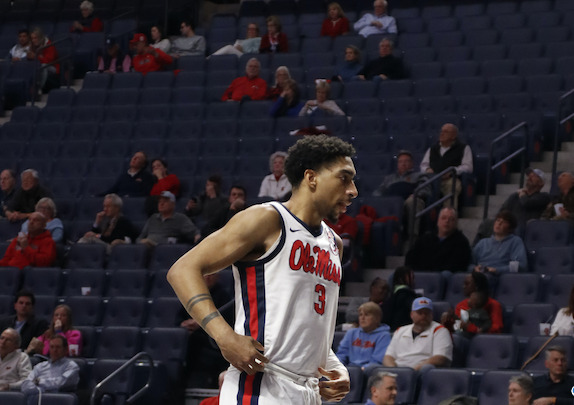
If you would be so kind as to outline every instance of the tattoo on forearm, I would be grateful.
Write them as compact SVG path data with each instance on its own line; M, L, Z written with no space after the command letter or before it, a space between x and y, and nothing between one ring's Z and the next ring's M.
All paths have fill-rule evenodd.
M217 311L215 311L205 317L201 322L201 327L204 329L209 322L214 319L221 316L219 312Z
M198 303L205 300L211 299L211 296L208 294L199 294L189 299L185 306L185 310L186 309L188 313L191 313L192 308Z

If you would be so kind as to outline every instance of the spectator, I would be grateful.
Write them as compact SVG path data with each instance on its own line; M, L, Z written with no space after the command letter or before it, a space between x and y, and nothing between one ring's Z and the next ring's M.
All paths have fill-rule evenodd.
M50 326L43 334L32 340L26 352L30 354L37 353L47 356L50 350L50 343L53 337L57 335L65 337L68 343L69 351L68 356L78 357L82 353L83 343L82 336L79 330L74 329L72 321L72 310L68 305L62 304L55 308Z
M393 55L393 43L389 38L384 38L379 43L379 57L370 61L358 72L357 79L362 80L372 80L376 82L383 80L391 80L402 79L406 76L404 67L401 59Z
M157 212L157 205L160 193L164 191L169 191L177 197L180 195L180 179L174 174L170 174L168 171L168 165L166 161L162 159L157 158L152 161L152 173L156 180L156 182L152 188L149 196L146 201L146 212L150 215Z
M413 191L428 179L426 174L418 171L414 171L414 160L411 152L407 150L400 150L397 155L397 172L385 176L382 183L373 193L374 196L399 196L405 199L403 206L404 216L404 228L409 231L414 230L413 236L417 237L419 233L420 223L420 219L415 219L415 214L425 208L425 199L429 197L431 192L430 187L423 188L418 194L415 207Z
M2 209L2 212L4 215L8 204L12 200L16 193L16 175L14 171L10 169L4 169L0 174L0 201Z
M202 236L207 236L211 231L211 225L216 221L222 210L227 207L227 200L221 194L222 178L218 175L212 175L207 180L205 184L204 191L200 194L190 199L186 206L186 213L201 229Z
M238 57L242 56L244 54L254 54L259 53L259 50L261 42L261 38L259 35L259 29L256 23L248 23L246 36L244 40L239 39L235 41L234 45L227 45L214 52L211 56L215 55L219 55L232 54Z
M361 63L361 53L360 49L353 45L348 45L345 49L344 61L337 66L337 74L331 79L334 81L347 82L352 80L358 76L359 72L363 69L363 65Z
M553 200L542 214L542 219L567 220L574 220L574 175L570 172L563 172L558 176L557 185L560 191L560 195L553 199Z
M393 275L393 290L387 305L383 306L383 313L384 315L383 322L389 325L392 332L398 328L411 322L411 308L413 301L419 296L414 290L414 274L412 268L405 266L401 266L396 269Z
M49 191L40 185L38 172L33 169L26 169L21 174L21 187L15 191L13 197L8 203L5 210L6 217L13 222L19 221L27 219L34 210L37 203L42 197L50 197L51 195Z
M161 243L193 243L198 241L200 236L198 228L185 215L175 212L175 197L170 191L163 191L160 195L158 206L158 213L151 216L147 221L142 231L136 241L151 247Z
M133 38L129 43L131 48L134 49L134 55L132 59L132 66L134 70L145 75L150 72L163 70L173 62L173 58L158 48L154 48L148 45L146 34L136 33Z
M148 196L155 182L155 180L152 174L145 170L148 164L145 152L141 151L137 151L132 157L127 171L119 175L114 184L105 194L115 193L121 196L128 197L144 197Z
M221 98L222 101L234 101L257 100L263 100L267 93L267 85L264 79L259 76L261 67L259 60L255 58L248 59L245 69L245 75L234 79L230 85L225 91Z
M260 53L284 53L289 52L288 40L286 34L281 31L282 27L279 17L274 15L272 15L266 18L267 26L267 34L262 37L259 50Z
M472 258L469 267L469 271L477 271L489 273L493 275L497 275L510 271L509 263L512 261L518 261L519 267L519 271L527 271L527 260L526 251L522 239L513 233L517 225L516 217L510 211L501 211L496 217L493 228L493 236L479 241L472 251Z
M561 336L570 336L574 337L574 285L571 290L567 306L560 309L557 313L554 321L551 327L550 335L554 335L556 333Z
M103 202L103 210L97 213L91 230L85 233L83 237L78 240L78 243L94 243L107 245L108 251L117 244L130 243L137 238L138 233L131 221L122 215L122 209L123 201L118 195L112 193L105 196Z
M98 17L94 16L94 6L92 2L88 1L83 1L80 5L81 19L74 21L72 26L70 29L71 32L79 33L86 32L102 32L104 27L103 23Z
M430 174L439 173L451 166L456 168L456 176L454 203L454 208L458 208L458 197L462 188L460 179L458 177L463 173L473 173L473 166L472 153L470 147L459 140L458 137L459 130L454 124L448 123L442 126L438 142L429 148L426 152L420 166L421 171ZM452 173L449 172L443 176L440 186L441 195L446 195L452 192ZM449 206L448 201L444 205Z
M20 336L16 330L12 328L6 328L0 335L0 391L19 390L23 382L31 372L32 368L29 357L20 349L21 344L21 340Z
M154 48L159 49L165 53L169 52L171 48L171 43L169 39L163 37L163 32L158 25L153 25L150 30L150 36L151 40L149 45Z
M275 76L275 82L274 86L268 88L267 98L273 100L273 101L277 100L282 93L285 87L287 81L291 79L289 69L285 66L280 66L276 69Z
M39 212L43 214L47 221L46 228L50 233L54 242L59 243L63 242L64 234L64 230L62 221L58 218L55 218L57 213L56 205L52 199L47 197L43 197L45 198L40 199L36 205L36 212ZM29 220L26 220L21 227L21 232L27 234L28 232L28 226Z
M387 0L375 0L373 4L374 12L364 14L354 25L354 30L364 37L376 34L397 34L398 31L395 19L387 14Z
M38 212L34 212L28 217L29 221L28 226L28 234L20 233L17 237L12 240L0 262L0 267L17 267L21 269L28 266L39 267L48 267L53 265L56 259L56 245L52 238L50 233L46 228L46 219L42 213Z
M14 62L28 59L27 56L31 43L29 30L24 28L18 31L18 42L13 46L9 52L9 58Z
M269 197L275 200L280 200L285 198L291 192L292 188L284 172L284 166L287 153L282 151L277 151L270 156L269 163L271 174L264 177L261 184L258 197Z
M109 73L130 72L132 61L130 56L122 51L116 39L112 37L108 37L106 40L106 46L98 58L98 71L102 73Z
M368 301L375 302L381 309L381 313L389 297L389 290L390 288L386 280L379 277L376 277L371 283L369 291L369 298L357 297L353 297L349 303L346 310L346 323L358 325L358 309L360 305Z
M68 345L66 338L61 335L55 335L50 339L49 354L49 361L42 362L37 364L22 385L21 390L28 398L28 404L34 404L38 403L38 392L59 392L74 391L79 381L79 366L72 360L67 357Z
M571 391L574 386L574 377L568 375L568 366L566 354L566 350L560 346L551 346L546 349L545 367L548 371L548 373L534 377L533 382L533 396L535 405L555 404L558 405L568 405L572 404L572 396Z
M455 314L458 319L461 319L461 310L469 311L470 307L470 297L472 293L477 292L483 293L488 297L484 308L488 314L492 325L483 333L501 333L503 330L503 320L502 307L500 303L489 296L490 289L488 279L483 273L474 272L466 275L463 284L463 292L466 298L457 304L455 308ZM473 335L479 332L478 328L473 323L461 323L461 331L468 335Z
M447 270L453 272L459 272L466 271L470 262L471 252L469 241L457 227L457 213L453 208L447 207L440 210L437 222L437 233L429 232L418 238L413 246L407 253L405 261L406 265L418 271L424 270L433 271L440 271Z
M283 90L279 97L271 107L270 111L270 115L275 118L285 116L294 117L298 115L304 104L300 100L300 92L298 84L293 79L289 79L285 81Z
M372 374L369 378L367 384L367 388L370 395L365 405L395 405L396 398L398 390L397 385L397 374L382 371Z
M180 27L181 36L175 38L172 42L169 54L176 58L183 56L205 56L206 42L204 36L196 35L191 21L182 21Z
M39 89L44 89L49 75L60 74L60 65L56 62L58 58L56 47L52 45L50 40L45 36L41 28L35 27L30 34L31 42L27 55L27 60L37 60L43 68L41 71L40 76Z
M336 355L342 363L347 366L359 366L364 372L382 364L382 359L390 342L391 338L390 329L388 325L381 325L382 315L381 307L373 302L369 302L362 304L359 308L359 327L348 330L338 347Z
M32 292L25 290L20 290L16 295L14 302L15 315L13 315L0 319L0 330L3 330L7 328L14 328L19 334L21 338L20 349L25 350L33 338L43 333L48 327L48 323L46 320L36 318L34 314L35 298L34 294Z
M476 327L477 333L486 333L492 326L492 321L486 307L488 300L488 294L484 291L473 291L468 299L469 308L468 312L468 320L466 321L463 319L461 323L461 329L466 329L464 324L468 322Z
M214 220L210 224L210 233L215 231L223 227L236 213L245 209L246 207L246 191L244 187L240 185L233 185L230 190L228 200L228 204L222 208L218 215L214 216Z
M316 82L316 99L307 101L299 112L299 116L344 116L345 114L337 104L335 101L329 99L330 85L325 79L318 79Z
M411 314L412 324L400 328L395 332L384 357L383 363L384 367L408 367L418 370L437 367L448 367L452 359L453 348L452 339L448 330L443 326L432 319L432 302L429 298L421 297L413 301Z
M509 381L508 396L508 401L509 405L528 405L532 404L533 388L533 381L531 377L527 375L512 376Z
M322 24L321 32L321 36L329 36L334 37L347 34L349 33L349 20L345 15L342 8L339 3L333 2L328 5L328 9L327 16Z

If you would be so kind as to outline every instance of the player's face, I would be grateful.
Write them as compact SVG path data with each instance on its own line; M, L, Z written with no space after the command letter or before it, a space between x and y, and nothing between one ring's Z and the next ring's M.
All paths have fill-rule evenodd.
M378 386L372 388L372 396L373 402L377 405L394 405L395 403L397 392L397 388L396 379L392 377L385 376Z
M551 376L561 377L565 375L567 371L567 361L565 356L561 353L557 351L551 351L548 356L545 362L545 365L549 372Z
M514 383L510 383L508 390L508 401L509 405L520 405L529 404L531 395L527 395L523 389L516 383L512 382Z
M324 217L335 224L338 220L340 214L345 213L347 208L351 203L353 199L357 197L358 192L354 182L356 171L353 163L351 157L341 157L328 166L322 168L318 173L321 183L315 190L321 194L321 200L317 201L319 205L324 206Z

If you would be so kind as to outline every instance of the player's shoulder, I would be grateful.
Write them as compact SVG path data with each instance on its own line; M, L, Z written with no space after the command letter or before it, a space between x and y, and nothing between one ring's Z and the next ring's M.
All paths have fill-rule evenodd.
M261 227L268 228L279 228L281 225L279 212L271 204L258 204L249 207L233 216L232 219L233 222L240 223L244 226Z

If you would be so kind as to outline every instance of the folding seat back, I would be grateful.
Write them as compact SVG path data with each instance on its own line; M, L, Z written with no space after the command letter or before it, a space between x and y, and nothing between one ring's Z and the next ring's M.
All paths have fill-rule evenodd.
M449 302L454 307L461 301L466 298L463 291L463 287L464 281L468 274L466 273L454 273L448 281L445 292L445 300Z
M89 89L93 89L104 90L108 88L112 80L113 75L108 75L97 73L90 73L90 72L85 75L82 87L83 90Z
M154 248L150 261L149 265L149 269L153 271L164 270L168 269L182 256L192 247L185 244L160 244Z
M23 393L16 391L2 391L4 392L0 392L0 402L5 404L16 405L26 405L27 401L26 397Z
M65 303L70 306L73 312L74 325L81 326L96 326L100 325L103 311L102 297L94 295L86 296L77 295L75 296L70 296L65 299Z
M517 364L518 346L518 342L515 336L509 335L479 334L471 340L466 361L466 369L509 369L516 368Z
M558 274L552 276L545 286L544 302L551 303L560 308L564 307L569 301L572 287L574 284L574 274Z
M46 105L47 106L51 107L60 106L70 106L74 103L76 92L71 89L55 89L50 92Z
M43 122L37 124L35 129L32 135L32 140L37 141L37 140L52 141L59 141L63 140L66 136L66 123L60 122Z
M513 319L512 330L512 334L521 338L530 337L540 335L540 323L548 323L553 318L556 311L554 304L542 303L521 303L514 307L512 319Z
M172 287L167 280L167 269L165 270L159 270L155 272L152 276L150 283L150 289L149 287L148 297L152 298L169 297L175 297L175 293Z
M189 334L184 328L176 327L174 328L153 328L146 334L143 345L143 350L151 356L156 361L160 361L160 370L166 370L168 379L172 383L180 383L183 368L187 353Z
M104 268L105 257L106 253L106 246L102 245L82 244L75 244L71 246L67 259L66 268L74 269L77 268L92 268L90 269Z
M14 108L10 117L10 122L15 123L34 123L38 120L41 111L39 107L35 106L19 106Z
M532 220L527 225L524 240L527 251L532 252L536 252L540 247L557 246L566 246L570 243L572 231L569 223L565 221Z
M113 106L133 105L137 104L140 97L140 90L136 88L115 88L109 91L108 105ZM117 76L122 76L121 74Z
M150 72L144 76L143 81L142 87L145 89L154 88L162 88L166 89L171 87L174 81L175 76L172 72L168 71L164 72L158 72Z
M140 91L140 95L139 100L140 105L153 105L170 104L172 95L171 88L158 88L154 87L152 88L145 88Z
M544 336L531 336L527 343L519 366L524 365L526 361L532 357L548 339L548 337L543 335ZM557 336L552 341L549 346L558 346L563 348L566 352L566 359L568 364L572 364L574 360L574 339L570 336ZM529 362L524 369L526 372L543 373L547 372L545 365L545 351L543 351L535 358Z
M123 269L142 269L147 267L147 250L144 245L132 244L121 244L113 247L107 262L107 268L112 270ZM128 210L126 207L126 212L131 212L134 210Z
M102 321L102 326L124 326L141 327L144 316L146 303L144 297L112 297L106 305L104 315Z
M505 273L500 276L496 291L495 298L509 309L514 306L521 303L535 303L539 298L539 292L540 276L536 274L526 273Z
M113 75L113 79L111 85L112 90L122 89L126 90L127 89L140 89L143 79L143 75L138 72L131 72L123 74Z
M553 276L559 274L569 274L574 273L574 250L569 246L551 246L547 247L542 247L538 249L533 257L532 269L536 274Z
M104 269L94 269L76 268L68 272L65 285L62 294L64 296L75 296L88 295L98 297L103 296L105 289L106 275Z
M383 103L383 107L385 116L390 117L396 117L404 115L409 116L409 115L418 113L418 103L416 99L412 97L398 97Z
M506 58L507 52L507 48L505 44L495 43L497 44L485 45L478 45L474 47L473 56L473 60L480 62L491 60L501 60Z
M414 83L414 90L413 95L417 97L440 96L448 94L448 81L442 77L437 79L422 79Z
M421 378L422 382L417 404L421 405L425 404L436 403L446 398L456 395L469 395L471 383L470 376L470 371L462 369L447 369L435 368L426 373Z
M493 98L489 95L485 94L476 95L462 96L458 98L458 112L465 116L468 114L472 115L478 113L488 113L492 112L494 107Z
M480 382L480 387L478 391L479 404L500 404L508 402L508 387L510 378L524 374L519 371L490 370L483 375Z
M52 319L53 313L55 308L57 304L57 297L54 295L36 295L35 300L34 313L36 318L43 319Z
M20 269L13 267L1 267L2 277L2 283L0 283L0 294L12 296L16 293L20 285L20 281L21 275Z
M182 306L178 298L172 296L168 297L158 297L154 298L150 306L147 316L146 327L153 328L169 328L178 327L181 320L182 314L184 311Z
M442 277L441 273L437 272L420 271L414 273L415 287L416 290L422 289L421 295L429 298L433 301L441 301L443 297L444 293L444 281Z
M386 367L377 367L372 370L371 375L380 372L388 372L397 374L397 389L396 403L414 403L417 383L417 374L412 368L404 367L384 368ZM370 397L370 393L365 390L364 396L364 400Z
M143 269L119 269L114 271L110 275L110 279L106 295L110 297L141 297L145 296L147 290L148 280L147 270Z
M78 396L74 393L46 393L42 395L42 404L47 405L78 405L79 401Z
M45 268L35 267L29 267L24 270L23 288L31 291L36 295L51 295L55 296L59 295L63 284L62 270L59 268L43 267Z
M478 63L474 61L460 61L456 62L450 62L445 64L445 71L444 73L445 77L452 79L463 78L468 78L477 76L477 73L479 69ZM453 84L451 80L451 94L453 90L452 88Z

